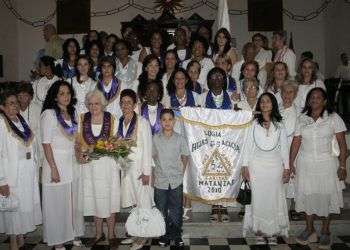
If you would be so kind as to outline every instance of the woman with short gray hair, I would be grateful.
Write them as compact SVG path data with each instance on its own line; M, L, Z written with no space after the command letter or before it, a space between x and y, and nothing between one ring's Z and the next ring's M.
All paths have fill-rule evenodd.
M97 160L89 160L87 152L93 148L99 140L107 140L117 133L115 118L111 113L104 111L108 103L102 92L96 89L86 94L85 102L89 112L80 115L78 131L79 132L76 144L76 156L79 163L85 165L82 167L84 202L84 216L94 216L96 231L96 237L87 244L91 247L95 246L99 242L105 240L102 228L103 220L106 217L108 228L108 240L111 248L117 245L115 233L115 215L120 209L120 185L119 168L114 159L107 157L102 157Z

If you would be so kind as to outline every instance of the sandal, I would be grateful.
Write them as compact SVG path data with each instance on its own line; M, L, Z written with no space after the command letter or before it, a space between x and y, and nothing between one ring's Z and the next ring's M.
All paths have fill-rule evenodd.
M214 213L210 215L210 222L214 223L218 223L219 221L219 215L216 213Z
M105 240L106 238L104 233L103 232L99 238L96 238L98 237L91 239L89 239L86 245L88 247L92 247L96 245L98 243Z
M300 213L299 213L294 210L290 210L290 216L292 221L297 221L301 219L300 217Z
M192 208L187 208L185 207L183 211L184 211L183 214L183 221L186 221L190 219L190 216L187 214L190 213L192 210Z
M256 236L256 240L255 245L266 245L266 242L264 237L262 236Z
M108 244L109 242L110 249L117 249L119 245L117 238L113 237L115 238L112 238L108 239Z
M221 216L221 220L223 223L227 223L230 222L230 219L228 214L222 214Z

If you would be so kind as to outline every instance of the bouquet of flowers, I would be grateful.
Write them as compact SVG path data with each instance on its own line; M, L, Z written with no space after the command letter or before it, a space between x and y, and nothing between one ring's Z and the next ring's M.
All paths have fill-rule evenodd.
M107 140L99 139L93 148L91 148L83 153L86 161L98 160L102 157L109 157L114 159L118 163L119 163L122 169L126 169L129 165L130 159L127 158L130 153L132 152L131 147L135 146L135 142L132 140L128 140L112 137Z

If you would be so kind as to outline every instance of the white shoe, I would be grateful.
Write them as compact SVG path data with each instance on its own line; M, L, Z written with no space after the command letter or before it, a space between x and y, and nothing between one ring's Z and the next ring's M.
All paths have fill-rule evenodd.
M264 237L260 236L256 236L256 240L255 245L266 245L266 242Z
M134 238L130 238L132 237L128 238L127 238L121 241L120 243L124 245L129 245L134 243Z
M144 240L134 242L130 248L130 250L135 250L142 249L145 244L147 243L147 239L142 239Z
M65 250L67 249L63 246L64 247L56 247L53 249L58 250Z
M83 245L81 240L73 240L73 242L72 242L74 246L78 247L82 247Z

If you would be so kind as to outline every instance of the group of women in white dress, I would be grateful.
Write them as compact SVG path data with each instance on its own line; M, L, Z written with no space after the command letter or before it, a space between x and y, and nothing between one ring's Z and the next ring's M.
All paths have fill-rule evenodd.
M64 243L71 241L78 247L82 244L79 238L84 235L84 216L93 216L96 228L96 236L87 245L92 246L107 238L111 247L117 247L115 228L116 215L120 209L140 205L140 193L148 192L152 196L151 180L152 172L152 135L160 132L160 110L165 107L173 108L177 116L181 107L200 107L212 109L228 109L238 112L242 110L251 111L254 117L243 149L242 177L250 182L252 193L251 205L246 206L243 231L253 230L258 244L277 244L276 235L288 236L289 224L286 188L292 181L296 187L294 199L296 212L305 212L306 228L297 238L298 243L306 245L318 239L313 223L315 216L321 217L323 222L320 237L320 248L330 245L330 214L339 213L343 204L340 181L345 179L347 150L345 139L346 128L342 119L330 108L324 83L316 78L316 64L308 58L300 63L296 80L292 79L287 63L282 60L290 52L283 44L284 36L276 32L273 39L277 51L284 50L281 61L272 62L271 52L264 47L262 34L254 35L252 41L244 46L242 60L238 61L236 51L230 44L230 35L224 28L218 31L213 45L209 46L208 38L197 35L189 42L185 28L178 28L175 33L173 49L163 52L161 33L153 32L150 49L135 45L136 34L132 29L124 32L124 41L109 35L104 50L100 48L100 41L90 40L85 47L85 55L79 55L79 44L73 39L67 39L63 47L63 59L57 62L51 57L45 56L40 59L40 77L30 85L21 83L15 92L12 85L2 89L0 103L1 112L0 123L0 194L4 197L14 197L20 201L16 211L0 212L0 232L9 234L12 250L24 245L23 235L34 230L42 222L44 242L58 249L64 249ZM86 152L101 139L107 139L114 136L134 142L127 169L108 157L103 157L97 160L88 160ZM228 221L227 210L216 204L211 215L211 221ZM42 209L40 203L38 184L40 178L42 185ZM139 249L145 241L134 240L133 249ZM103 234L102 225L105 218L107 222L108 235ZM175 130L184 134L182 123L177 122ZM58 66L61 71L61 79L54 74ZM222 209L221 218L216 212ZM100 57L96 53L109 54Z

